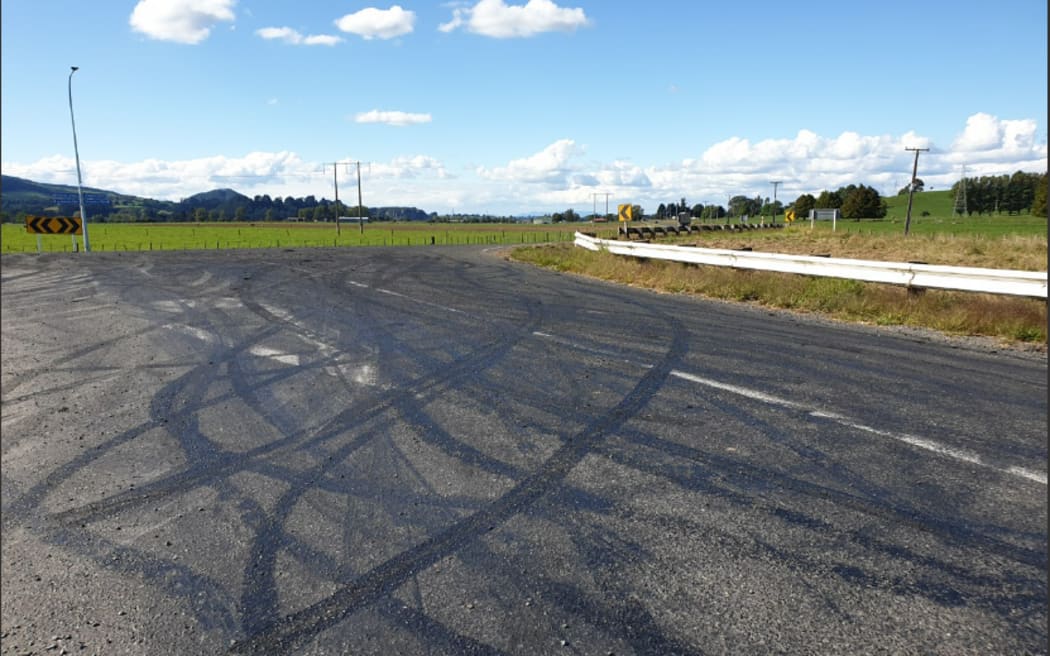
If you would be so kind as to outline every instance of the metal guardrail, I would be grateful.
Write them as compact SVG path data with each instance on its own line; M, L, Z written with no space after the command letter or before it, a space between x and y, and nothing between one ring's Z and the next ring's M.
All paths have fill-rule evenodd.
M594 251L605 250L613 254L697 264L840 278L901 285L913 288L934 288L1042 298L1047 299L1047 272L1038 272L875 261L814 256L805 256L642 243L599 239L577 232L574 241L575 246Z

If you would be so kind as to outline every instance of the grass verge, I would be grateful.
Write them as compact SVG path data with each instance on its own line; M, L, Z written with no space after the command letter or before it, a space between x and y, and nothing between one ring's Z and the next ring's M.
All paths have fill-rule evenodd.
M905 287L848 280L694 265L656 260L643 261L574 247L569 243L516 248L510 255L513 259L563 272L569 272L667 293L687 294L722 300L753 303L768 307L822 315L834 319L883 326L904 326L937 330L950 335L984 336L998 339L1003 344L1045 350L1047 342L1047 303L1043 300L974 293L938 290L910 293Z

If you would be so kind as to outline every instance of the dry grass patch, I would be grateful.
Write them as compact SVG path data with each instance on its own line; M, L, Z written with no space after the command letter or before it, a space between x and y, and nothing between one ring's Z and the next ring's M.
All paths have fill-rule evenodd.
M706 233L676 240L685 243L694 243L699 247L736 249L750 247L757 251L802 255L829 255L833 257L904 262L915 261L941 265L1043 271L1047 270L1047 235L1013 235L997 237L943 234L902 236L883 234L860 234L794 227L775 231L724 234Z
M668 293L683 293L730 301L753 302L764 306L816 313L837 319L879 325L896 325L934 329L950 334L996 337L1006 343L1045 345L1047 341L1047 304L1044 300L939 290L911 293L904 287L848 280L694 265L656 260L643 260L590 251L564 244L519 248L511 253L514 259L565 272L570 272Z

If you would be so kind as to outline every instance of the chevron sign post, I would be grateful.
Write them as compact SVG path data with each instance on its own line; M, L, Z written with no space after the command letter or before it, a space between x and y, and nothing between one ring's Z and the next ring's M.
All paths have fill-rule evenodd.
M626 235L628 234L627 223L633 220L633 208L631 204L618 204L618 221L623 224L622 232Z
M67 234L72 235L73 250L77 251L77 243L75 235L83 234L83 226L81 217L55 217L25 216L26 232L37 235L37 247L38 253L42 252L41 234Z
M74 234L78 235L82 234L82 220L78 217L50 217L28 216L25 218L27 233L44 234Z

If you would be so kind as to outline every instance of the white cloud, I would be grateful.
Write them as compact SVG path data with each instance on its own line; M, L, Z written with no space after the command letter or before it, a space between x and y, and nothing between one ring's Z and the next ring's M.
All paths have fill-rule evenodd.
M1007 157L1029 151L1036 142L1037 125L1034 120L1002 120L986 113L977 113L968 118L965 129L953 142L952 149L964 153L981 153L986 157Z
M395 4L387 10L383 10L370 7L342 17L335 21L336 26L342 31L358 35L367 40L375 38L389 39L413 32L416 14L406 10Z
M129 23L134 30L142 33L153 39L189 44L196 44L206 39L217 24L224 21L233 21L235 17L233 10L236 0L139 0L130 16Z
M616 187L648 188L653 184L647 174L641 167L630 162L617 160L606 166L594 176L599 186Z
M85 186L97 187L117 192L164 200L177 200L201 192L224 187L234 188L250 196L252 189L260 189L259 194L284 195L282 188L296 186L305 181L316 179L319 165L305 163L294 153L284 151L275 153L255 152L236 158L217 156L185 160L168 161L152 159L129 163L106 160L82 161L83 182ZM35 181L62 184L76 184L75 162L72 158L56 155L28 165L3 164L4 174L27 178Z
M267 40L279 40L292 45L320 45L333 46L343 41L340 37L332 35L313 35L305 36L293 29L288 27L267 27L256 30L256 34L260 37Z
M777 198L789 203L800 195L852 184L868 184L886 195L894 195L910 177L914 154L907 147L932 148L920 156L918 175L928 188L945 189L959 179L964 164L968 176L1011 174L1016 171L1047 171L1047 143L1038 140L1035 120L988 120L975 114L947 149L912 130L901 135L866 136L849 130L836 136L824 136L802 129L793 137L756 141L734 136L712 145L696 155L667 165L619 160L596 162L584 159L584 148L571 139L557 140L536 153L498 166L469 168L450 173L438 155L419 154L362 164L364 203L370 206L412 205L428 211L516 213L561 211L571 207L582 214L589 213L595 200L603 205L608 192L610 205L633 202L652 212L658 204L685 197L690 204L726 203L728 195L772 196L771 180L781 180ZM318 162L306 162L292 152L255 152L239 157L218 156L176 161L153 159L136 162L82 161L85 185L152 198L174 200L226 186L247 195L332 197L332 173ZM57 155L28 164L3 162L3 173L42 182L76 185L74 158ZM997 141L975 139L974 125L996 136ZM340 170L340 187L354 184L353 175ZM962 150L976 143L981 143L981 150Z
M967 166L967 175L997 175L1018 170L1041 171L1047 168L1047 144L1037 142L1037 124L1030 120L1002 121L984 114L976 114L967 121L967 126L948 149L939 148L928 138L911 131L897 137L889 135L865 136L849 130L835 137L822 137L808 130L800 130L793 139L771 139L753 143L741 137L733 137L708 147L698 159L686 159L670 167L646 169L655 190L664 190L673 197L675 189L723 203L727 194L771 195L770 180L785 180L778 198L792 200L802 193L813 193L850 184L868 184L887 194L894 194L910 177L914 154L905 148L931 148L920 157L919 174L929 188L946 188L959 179L963 163Z
M561 8L550 0L530 0L524 5L508 5L502 0L481 0L471 8L454 8L452 20L439 26L441 32L450 32L464 26L468 31L495 38L529 37L541 33L555 31L572 31L590 24L582 8Z
M431 115L426 113L409 113L401 111L386 111L376 109L359 113L354 116L354 121L358 123L378 123L396 126L403 126L407 125L429 123L432 119Z
M969 117L964 131L956 139L952 146L957 150L964 151L981 151L1001 146L1003 133L1001 124L996 117L985 113L979 113Z
M576 146L575 141L568 139L562 139L551 144L541 151L531 156L509 162L507 166L490 169L479 167L476 172L481 177L490 179L529 183L540 182L554 184L565 181L572 170L569 163L573 157L582 153L582 149Z
M427 174L430 174L439 179L448 179L452 177L446 170L442 162L432 157L419 155L398 157L387 163L368 164L368 176L379 178L415 179Z
M326 35L320 34L318 35L309 35L303 38L302 44L307 45L321 45L332 46L342 42L342 38L334 35Z

